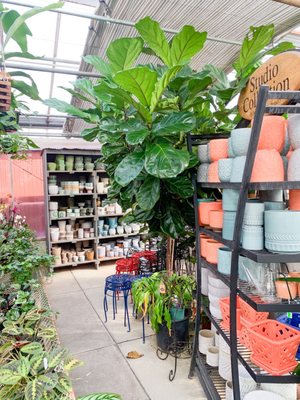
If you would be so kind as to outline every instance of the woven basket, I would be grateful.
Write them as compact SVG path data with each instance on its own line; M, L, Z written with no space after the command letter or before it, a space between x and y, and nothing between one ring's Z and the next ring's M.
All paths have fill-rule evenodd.
M10 75L2 71L1 73L0 71L0 110L1 112L5 112L9 111L11 102L11 79Z

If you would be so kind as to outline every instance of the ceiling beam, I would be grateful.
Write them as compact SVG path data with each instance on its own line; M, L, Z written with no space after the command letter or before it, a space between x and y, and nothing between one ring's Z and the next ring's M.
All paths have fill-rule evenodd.
M101 16L93 14L88 14L77 12L70 11L62 9L56 9L48 11L51 12L68 15L83 18L100 21L107 23L122 25L126 26L135 27L135 22L131 21L116 19L106 16ZM243 44L239 41L236 41L208 35L207 38L208 41L218 42L226 44L231 45L241 46ZM29 4L24 4L19 1L11 0L2 0L2 4L3 3L33 8L37 5ZM178 30L175 30L167 28L162 28L163 31L167 33L176 34L178 33Z

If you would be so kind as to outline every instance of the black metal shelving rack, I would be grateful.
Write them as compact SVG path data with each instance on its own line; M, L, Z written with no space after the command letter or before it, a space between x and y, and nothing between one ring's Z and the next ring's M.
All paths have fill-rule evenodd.
M267 251L253 251L240 248L240 238L244 215L245 204L247 200L249 190L277 190L300 189L300 181L286 182L264 182L254 183L250 182L261 127L264 114L300 113L300 106L290 104L300 102L300 91L270 91L268 86L260 86L249 147L247 155L243 177L241 183L197 183L196 175L193 176L194 193L195 225L197 264L197 310L193 348L189 378L196 372L208 398L214 400L225 399L225 381L219 376L216 368L213 369L206 364L204 358L199 352L198 347L201 313L202 309L220 334L230 347L231 351L231 363L234 400L240 400L240 394L238 370L238 361L242 363L254 380L258 383L300 383L300 377L294 375L272 376L255 365L250 361L250 352L238 342L236 327L236 301L237 294L257 311L279 312L300 311L300 304L294 301L276 302L271 300L263 303L252 293L248 285L239 281L238 276L238 258L240 254L257 262L271 263L276 262L300 262L300 253L294 254L274 254ZM229 241L222 238L222 234L199 226L198 217L197 192L199 188L204 189L236 189L240 191L234 230L233 240ZM211 315L208 309L201 301L201 268L206 268L211 271L230 288L230 311L231 319L230 332L222 329L218 320ZM229 277L218 272L216 265L209 264L206 260L201 258L200 251L200 233L204 233L210 237L222 243L231 249L232 253L231 273ZM188 151L205 140L220 138L225 135L188 135ZM283 99L288 101L290 105L267 105L267 101L271 99Z

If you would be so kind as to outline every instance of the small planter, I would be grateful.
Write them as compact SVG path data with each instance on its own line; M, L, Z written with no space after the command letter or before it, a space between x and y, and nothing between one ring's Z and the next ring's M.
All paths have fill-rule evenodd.
M222 248L222 243L212 240L208 240L206 243L206 258L209 263L213 264L217 264L218 262L218 250L221 246Z
M228 156L228 139L214 139L210 141L209 146L209 156L211 161L217 161L223 158L227 158Z
M288 177L288 181L299 181L300 179L300 149L296 149L298 150L293 151L288 164L288 171L287 173Z
M232 167L233 160L231 158L227 158L225 159L220 159L218 162L218 175L220 182L229 182L230 180L231 175Z
M201 201L198 201L198 207L199 221L200 225L208 226L209 224L209 212L212 210L221 210L222 208L222 202L218 201L211 201L211 199L201 199Z
M263 119L260 134L258 145L258 150L275 150L280 153L283 150L285 142L286 126L286 120L281 116L276 116L264 116Z
M230 182L234 183L235 182L242 182L243 175L245 166L246 158L246 156L240 156L233 159L231 175L230 180Z
M208 163L210 162L209 153L208 144L203 144L198 146L198 158L201 164L202 163Z
M203 163L199 165L197 173L197 182L201 182L204 183L208 181L208 172L210 164L206 163Z
M232 130L231 135L231 142L232 148L234 155L238 157L241 156L246 156L247 154L248 149L250 140L251 132L251 128L240 128Z
M292 210L299 211L300 209L300 190L290 190L289 193L289 209Z
M239 195L239 190L228 189L224 189L223 192L222 200L223 210L226 211L235 211L237 210Z
M173 321L171 327L171 335L169 335L169 331L165 323L161 324L159 330L156 334L156 338L157 346L161 351L167 352L170 350L170 346L175 342L188 342L189 324L189 318L187 317L180 321Z
M221 231L223 226L223 210L211 210L209 213L209 224L212 229L216 231Z
M284 167L282 158L279 152L275 150L258 150L256 153L251 179L251 182L279 182L284 181Z
M218 169L218 161L214 161L209 165L208 172L208 176L207 181L210 182L218 183L220 182L219 178Z

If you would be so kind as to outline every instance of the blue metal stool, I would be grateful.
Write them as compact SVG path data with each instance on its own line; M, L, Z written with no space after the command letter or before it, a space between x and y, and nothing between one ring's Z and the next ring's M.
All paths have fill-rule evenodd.
M125 274L116 274L114 275L108 276L105 280L104 298L103 303L105 318L105 322L107 322L107 313L108 309L107 296L112 297L113 301L113 319L115 319L115 315L117 312L117 296L123 296L124 300L124 326L126 327L128 323L128 333L130 330L130 323L128 309L128 296L130 292L132 284L131 279L131 275ZM127 319L127 324L125 323Z

